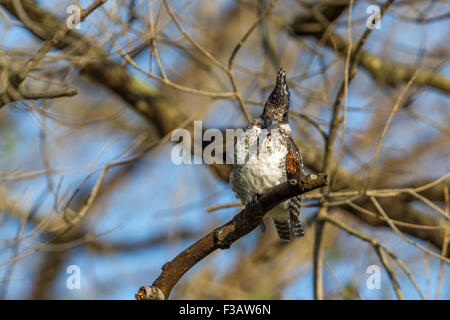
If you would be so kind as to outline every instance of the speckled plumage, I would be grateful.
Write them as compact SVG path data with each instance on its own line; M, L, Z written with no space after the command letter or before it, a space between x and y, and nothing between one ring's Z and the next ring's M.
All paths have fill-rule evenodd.
M302 174L302 160L299 150L291 136L291 131L288 121L289 99L289 90L285 78L285 72L282 68L278 73L276 85L265 105L262 115L251 123L248 127L238 138L235 149L233 169L230 178L230 183L233 190L245 205L251 201L256 194L261 194L267 189L275 186L297 176ZM303 237L303 229L298 219L300 212L300 197L295 197L280 204L269 212L274 221L278 234L282 240L291 240L295 237Z

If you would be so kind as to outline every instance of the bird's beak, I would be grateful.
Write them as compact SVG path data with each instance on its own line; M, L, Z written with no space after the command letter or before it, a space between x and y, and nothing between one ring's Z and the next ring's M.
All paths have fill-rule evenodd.
M269 119L267 122L267 127L268 133L270 136L272 128L276 125L276 121L273 119Z

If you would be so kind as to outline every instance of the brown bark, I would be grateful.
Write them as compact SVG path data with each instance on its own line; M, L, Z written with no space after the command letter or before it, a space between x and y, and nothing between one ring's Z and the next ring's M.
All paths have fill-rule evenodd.
M136 299L141 300L151 300L168 299L172 289L182 276L197 263L206 257L211 253L218 249L227 249L236 241L249 233L257 227L266 213L281 202L293 197L327 185L327 176L323 174L312 174L304 177L299 181L291 180L267 190L264 194L259 195L229 222L211 232L182 252L171 261L165 264L162 268L163 272L154 282L152 286L145 286L141 287L136 295Z

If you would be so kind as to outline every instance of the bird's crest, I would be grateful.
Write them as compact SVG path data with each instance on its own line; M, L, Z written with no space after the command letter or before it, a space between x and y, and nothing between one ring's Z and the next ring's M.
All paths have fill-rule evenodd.
M286 71L281 67L277 74L276 84L265 104L262 116L263 119L268 120L274 120L280 123L288 123L288 113L289 109L290 97L289 88L286 81Z

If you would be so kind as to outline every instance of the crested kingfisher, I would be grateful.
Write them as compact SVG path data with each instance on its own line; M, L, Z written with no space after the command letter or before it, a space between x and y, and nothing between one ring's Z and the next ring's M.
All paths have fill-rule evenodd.
M302 157L298 148L292 137L289 122L290 93L286 80L286 72L282 67L277 74L276 85L266 101L262 114L251 122L245 131L237 136L237 141L234 152L234 160L230 180L230 186L245 206L252 201L256 195L261 194L267 189L273 187L290 179L297 179L303 175L303 164ZM283 202L267 213L272 217L278 234L281 239L289 241L304 235L303 227L299 220L301 205L301 196L297 196ZM263 222L260 227L265 230Z

